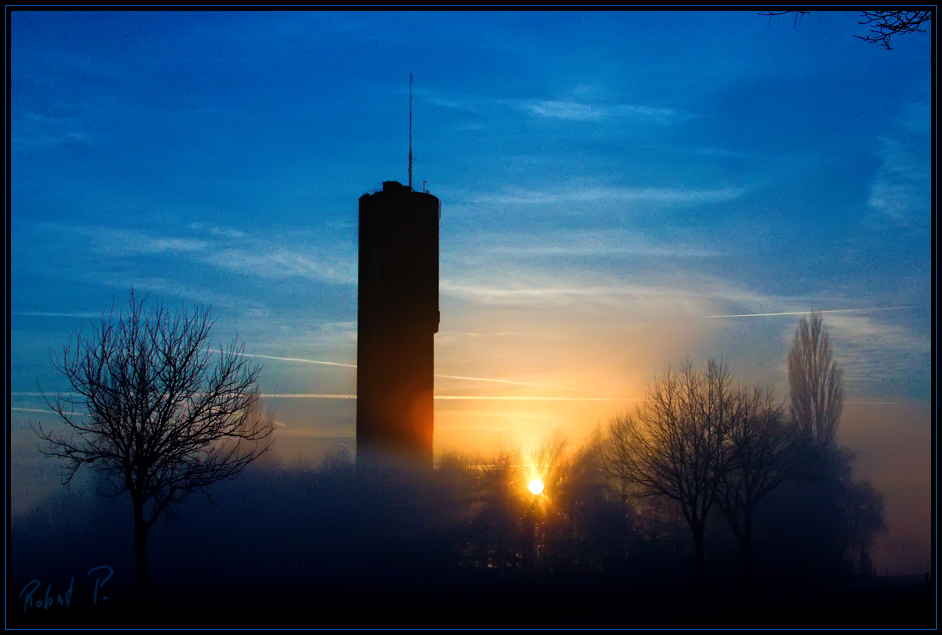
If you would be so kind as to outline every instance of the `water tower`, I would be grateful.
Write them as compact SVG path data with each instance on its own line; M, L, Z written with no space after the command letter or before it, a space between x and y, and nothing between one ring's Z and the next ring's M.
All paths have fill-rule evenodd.
M399 460L432 466L434 362L434 336L439 326L439 236L440 202L438 198L394 181L386 181L380 191L365 194L359 198L359 266L357 372L357 465L374 460Z

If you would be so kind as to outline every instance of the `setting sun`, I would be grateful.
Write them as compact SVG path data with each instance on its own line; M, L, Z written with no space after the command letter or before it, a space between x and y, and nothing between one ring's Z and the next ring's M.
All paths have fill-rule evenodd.
M531 480L528 487L531 493L535 495L539 495L543 493L544 485L541 479L537 478Z

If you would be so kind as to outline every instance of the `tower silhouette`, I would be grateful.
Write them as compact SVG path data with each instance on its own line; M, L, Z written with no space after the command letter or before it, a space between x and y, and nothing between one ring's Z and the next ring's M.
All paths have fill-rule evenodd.
M393 461L432 466L434 361L434 335L438 330L440 315L438 304L440 200L427 192L418 192L395 181L386 181L380 191L365 194L359 198L359 249L357 375L357 466Z

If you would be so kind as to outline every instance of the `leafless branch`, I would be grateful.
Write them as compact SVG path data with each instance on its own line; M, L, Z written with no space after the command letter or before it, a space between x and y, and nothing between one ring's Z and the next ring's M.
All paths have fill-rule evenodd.
M38 426L35 431L44 443L42 454L63 460L63 482L68 484L80 468L87 465L103 475L106 496L128 493L133 505L140 551L147 531L162 514L173 515L173 508L194 492L204 492L210 484L236 476L270 447L273 421L263 415L256 386L261 369L243 355L244 346L234 342L219 351L215 361L208 344L214 322L208 309L199 308L172 313L158 302L147 311L132 289L128 310L115 319L114 311L94 326L90 337L76 333L53 365L66 378L70 391L43 396L66 434Z
M690 361L684 362L678 371L670 370L655 379L635 414L618 417L610 425L610 442L607 448L607 462L616 477L636 487L646 496L657 496L677 501L694 536L698 581L702 583L704 573L703 534L707 516L716 498L717 489L725 472L729 469L725 441L737 414L736 391L724 361L709 360L702 370L695 368Z
M857 24L869 27L870 34L865 36L854 35L855 38L871 43L880 43L888 50L892 50L890 43L892 35L925 32L922 26L930 22L933 17L933 10L884 10L880 11L861 11L862 20ZM801 11L777 10L760 12L759 15L768 16L770 25L773 17L790 14L794 14L794 29L803 16L811 11Z
M793 28L797 28L797 24L801 17L809 13L809 11L763 11L758 14L769 17L769 24L771 24L772 18L776 16L782 15L786 15L790 13L794 14L794 23Z
M853 36L869 43L880 43L888 50L893 50L890 44L891 36L899 34L907 34L926 31L919 27L932 20L932 10L908 11L861 11L863 19L858 24L869 27L870 36Z

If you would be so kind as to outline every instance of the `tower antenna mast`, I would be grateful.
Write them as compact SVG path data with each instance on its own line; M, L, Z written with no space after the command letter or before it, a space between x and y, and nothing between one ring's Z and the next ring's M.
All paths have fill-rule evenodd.
M413 75L411 70L410 72L410 89L409 112L409 164L408 168L409 180L409 188L412 189L412 165L413 161L412 142L412 93Z

